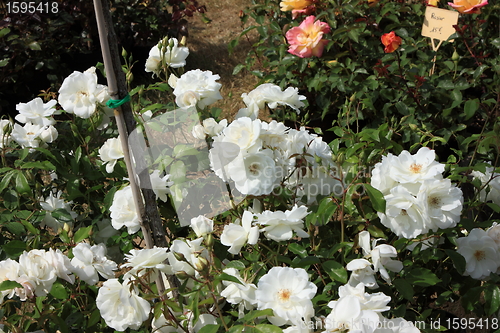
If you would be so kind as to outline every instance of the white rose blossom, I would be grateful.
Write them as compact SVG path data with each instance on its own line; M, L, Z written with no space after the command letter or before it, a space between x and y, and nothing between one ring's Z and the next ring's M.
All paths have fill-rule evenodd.
M202 215L199 216L191 219L191 227L195 233L197 237L203 237L213 232L213 227L214 225L213 220L209 219Z
M134 279L136 276L141 277L148 273L148 270L152 270L153 274L150 280L155 280L159 271L167 274L171 274L173 273L170 265L166 264L168 248L155 247L151 249L142 249L138 250L134 249L130 250L129 254L124 254L127 262L121 265L121 268L131 267L131 269L124 275L124 279Z
M269 309L273 310L274 315L267 318L273 325L280 326L287 324L290 325L300 325L302 321L307 322L314 316L314 308L311 300L315 296L317 289L316 285L309 281L308 272L301 268L279 267L273 267L263 276L259 279L256 292L257 306L259 310Z
M137 288L129 285L130 280L125 280L122 284L117 279L108 279L99 289L96 301L96 305L107 325L116 330L121 331L125 331L128 327L137 331L144 321L148 319L151 309L149 302L139 296Z
M243 314L245 310L252 310L257 303L256 296L256 292L257 288L254 284L246 282L241 276L239 272L234 268L227 268L222 271L225 273L235 277L241 282L239 283L223 280L224 290L222 290L220 295L226 299L230 304L239 304L239 313Z
M167 255L168 260L174 274L180 272L184 272L192 276L197 276L198 274L194 267L200 267L204 262L208 262L209 256L207 249L202 245L203 241L203 237L201 237L191 241L187 239L183 240L179 239L174 240ZM184 260L178 260L174 254L178 252L178 256L182 256Z
M115 192L110 210L111 214L110 214L112 226L117 230L120 230L123 226L127 226L127 231L129 234L133 234L139 231L140 227L139 220L136 209L131 187L132 186L128 185L123 188Z
M414 238L429 231L430 227L426 221L428 220L428 216L422 203L408 191L406 187L399 185L391 190L389 195L385 195L386 205L386 213L377 212L382 224L387 227L399 237L410 238Z
M82 72L75 71L66 78L64 80L59 91L59 97L58 102L66 112L75 114L77 116L84 119L89 118L96 112L99 101L99 94L102 93L103 86L97 83L97 77L94 66L82 73Z
M456 240L457 244L457 252L461 254L466 260L466 266L464 274L478 280L485 280L489 278L490 273L495 273L500 266L500 256L497 244L494 239L491 238L486 231L474 227L466 237L461 237Z
M115 277L114 270L117 270L117 265L114 261L110 260L106 257L107 247L103 244L92 245L85 243L78 243L72 250L74 257L72 258L71 263L74 268L73 271L80 279L91 285L95 285L99 280L99 274L106 279L110 279Z
M111 138L107 140L99 150L99 158L103 161L106 166L106 170L108 173L112 173L116 164L119 159L124 158L124 154L119 136L118 138Z
M253 219L254 215L248 211L244 211L243 215L241 219L241 225L239 224L240 220L239 218L233 223L231 223L225 226L222 233L220 237L221 243L226 246L229 246L228 252L235 255L239 254L239 253L244 245L247 244L253 245L257 243L259 235L259 229L257 226L253 226Z
M219 75L215 75L210 71L201 71L199 68L185 73L179 78L172 74L169 78L168 83L174 89L173 93L176 97L175 101L178 106L182 108L197 106L201 109L203 109L207 106L212 104L218 100L222 99L220 92L221 84L215 81L221 78Z
M298 237L308 238L309 234L303 230L304 226L304 219L308 214L306 206L299 206L295 205L292 209L284 212L280 211L265 211L260 214L256 214L257 218L257 223L264 226L262 230L266 238L278 241L283 241L290 240L293 236L294 231Z
M463 198L462 191L454 185L452 185L450 179L432 179L423 181L419 192L417 196L417 200L424 204L428 217L427 222L431 230L436 231L439 229L443 229L455 227L459 221L462 209Z
M365 285L361 283L354 287L347 285L341 286L338 291L339 295L339 300L328 302L328 306L333 310L325 319L326 328L325 333L335 332L339 330L350 330L350 332L363 332L372 333L379 325L382 318L381 312L389 311L390 307L386 305L390 302L391 298L381 292L370 294L365 292Z
M54 267L57 277L63 279L72 284L74 283L75 279L74 275L72 275L74 268L70 261L70 259L65 255L59 249L55 250L51 248L45 253L46 260Z
M495 168L493 167L486 167L485 173L478 171L472 171L471 173L473 176L481 181L481 185L485 187L480 191L480 199L483 203L491 200L494 204L500 205L500 173L494 172Z
M57 277L57 271L48 259L45 250L34 249L28 252L24 251L20 256L18 260L19 264L19 276L15 281L21 284L24 288L16 288L16 293L22 301L35 296L44 296L49 293Z
M70 208L72 201L66 202L64 199L60 198L62 194L62 191L58 191L56 195L50 192L49 196L40 199L40 205L46 212L45 216L41 224L42 227L46 226L57 232L62 228L63 228L64 224L55 219L51 214L54 211L58 209L65 209L74 220L79 215ZM68 225L72 225L71 221Z
M160 176L160 171L158 170L154 170L150 175L150 177L152 188L157 198L164 202L168 201L168 196L167 196L170 192L169 187L173 185L173 182L169 181L170 176L171 175L167 174L163 176Z
M363 231L359 233L358 238L359 244L362 249L365 258L371 259L374 272L379 272L384 280L389 284L391 284L391 279L387 271L398 272L402 271L403 265L400 261L392 259L391 258L397 257L397 251L393 246L386 244L377 245L378 239L373 240L370 246L370 233L367 231Z
M22 126L18 124L14 124L11 135L11 138L17 142L22 148L36 148L44 146L44 142L41 142L41 138L40 136L44 130L47 130L45 126L29 123L27 123Z
M43 100L39 97L38 97L27 103L20 103L16 105L16 109L20 113L14 118L18 121L22 123L32 123L38 125L45 126L54 125L55 121L52 117L53 114L58 114L57 110L55 106L58 102L55 100L51 100L47 103L43 103Z
M186 66L186 59L189 54L189 49L184 46L179 46L179 41L175 38L171 38L169 39L165 38L157 44L151 48L148 59L146 60L145 69L146 72L152 72L158 75L160 71L163 62L168 66L174 68L178 68Z
M6 259L1 261L0 262L0 283L7 280L11 281L15 281L19 278L20 266L18 262L14 260L10 259ZM0 304L3 303L4 297L13 298L15 291L15 289L11 289L9 290L4 290L0 292Z
M248 108L239 115L245 115L255 119L258 117L259 110L263 109L266 103L270 109L274 109L279 105L288 106L295 110L299 114L300 112L299 108L305 105L302 101L306 99L306 97L298 94L298 88L289 87L283 91L281 89L278 85L271 83L265 83L260 85L248 93L243 93L241 97Z
M228 164L228 173L230 177L234 182L236 188L240 193L244 194L257 196L270 194L278 184L279 176L281 173L274 160L274 156L272 150L266 149L254 153L250 153L243 156L239 156Z

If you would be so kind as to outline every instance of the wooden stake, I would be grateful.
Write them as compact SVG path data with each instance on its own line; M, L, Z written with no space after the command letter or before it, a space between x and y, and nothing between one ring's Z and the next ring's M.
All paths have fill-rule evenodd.
M128 142L129 134L137 127L130 104L127 102L114 110L115 117L121 141L124 157L141 228L147 248L153 248L153 246L168 247L166 236L156 202L156 197L152 189L148 169L145 163L144 152L138 149L132 152L136 165L135 170L131 161L131 148L139 146ZM112 99L118 100L122 99L128 94L125 76L122 70L116 35L114 31L108 1L94 0L94 6L98 28L100 42L108 84L109 94ZM164 298L165 288L161 275L158 275L157 285L159 295ZM178 283L174 276L167 276L171 287L178 287ZM137 178L136 170L142 170ZM137 181L142 185L142 197L140 188ZM178 294L175 289L174 297Z

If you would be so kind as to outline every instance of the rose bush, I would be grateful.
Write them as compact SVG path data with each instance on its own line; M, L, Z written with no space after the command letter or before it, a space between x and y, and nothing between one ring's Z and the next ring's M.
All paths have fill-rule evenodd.
M500 329L499 255L499 102L497 60L475 56L498 45L489 28L475 20L472 27L457 26L456 49L468 55L456 62L438 57L436 74L428 75L431 52L410 18L423 13L423 5L380 1L374 8L366 4L319 2L305 4L308 13L281 11L277 0L249 8L265 41L258 42L256 52L267 50L262 85L242 95L241 107L234 119L218 119L221 110L209 106L222 97L217 73L199 70L184 72L178 63L162 59L162 47L152 53L160 66L144 67L155 72L158 81L131 89L131 104L137 124L135 133L146 137L149 145L139 146L129 140L132 151L140 149L150 177L168 246L145 247L143 233L132 189L123 158L126 147L119 146L117 127L106 104L106 86L98 83L94 68L70 75L57 94L19 104L17 122L5 119L1 121L0 240L1 330L8 332L115 332L307 332L428 332L453 328L459 315L450 313L450 304L458 303L488 330ZM307 58L289 53L282 24L296 24L311 12L331 28L323 54ZM386 31L395 31L404 41L398 49L386 54L380 38ZM470 49L470 42L478 40L479 36L490 43ZM485 5L482 14L494 22L495 13ZM277 119L265 119L262 112L267 107ZM163 98L156 104L149 97L153 91ZM323 118L322 126L314 126L315 117ZM125 60L124 71L130 72L130 59ZM274 19L268 25L259 15ZM297 10L299 3L285 2Z

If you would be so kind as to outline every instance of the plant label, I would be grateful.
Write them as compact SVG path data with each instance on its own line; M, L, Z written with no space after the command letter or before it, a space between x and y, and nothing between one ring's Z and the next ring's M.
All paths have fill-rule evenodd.
M458 20L459 12L427 6L423 25L421 34L426 37L443 41L446 41L450 36L456 32L455 28L453 26L457 24Z

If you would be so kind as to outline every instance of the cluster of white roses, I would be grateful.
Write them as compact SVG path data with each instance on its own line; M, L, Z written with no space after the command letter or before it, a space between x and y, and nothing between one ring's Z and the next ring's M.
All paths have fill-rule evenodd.
M75 282L75 274L82 280L93 285L98 282L98 273L105 278L109 278L114 277L113 270L116 270L116 263L106 258L106 247L102 244L91 246L85 243L79 243L73 250L73 257L71 260L59 250L48 249L48 251L36 249L22 253L17 261L11 259L7 259L0 262L0 281L4 281L8 280L17 282L20 286L11 289L3 290L0 295L0 302L6 297L10 298L17 296L22 301L38 296L45 296L50 292L58 277L72 284Z
M298 237L306 238L310 236L304 229L304 219L308 214L306 206L300 206L295 205L292 209L284 212L280 211L265 211L261 213L253 213L249 211L244 211L241 219L237 219L235 222L225 225L220 238L222 244L230 247L227 251L232 254L237 255L245 244L253 245L257 243L259 236L259 232L263 232L266 238L276 241L284 241L292 239L294 231ZM192 223L198 220L193 218Z
M20 103L16 105L16 110L20 112L14 119L22 124L12 123L8 120L4 119L0 120L0 148L7 146L13 140L23 148L36 148L40 147L44 148L58 138L58 131L54 126L56 122L53 116L62 113L55 107L58 103L66 113L72 113L81 118L90 118L96 111L100 107L103 111L103 120L100 126L106 126L113 114L111 109L105 106L106 101L110 99L107 86L101 85L97 83L97 77L94 66L83 72L75 71L64 80L59 91L58 100L51 100L46 103L38 97L26 103Z
M333 162L331 149L320 137L302 128L298 130L290 128L276 121L266 122L248 117L241 117L236 119L228 125L224 122L217 123L213 120L208 119L193 128L193 135L197 137L211 136L213 143L210 153L211 168L221 179L230 183L242 194L258 196L270 194L281 185L293 190L300 199L306 194L308 203L313 202L318 194L327 195L334 193L341 194L343 189L340 179Z
M389 154L383 157L381 162L377 163L372 173L371 185L383 193L386 203L386 213L378 213L382 224L392 230L397 236L411 239L426 233L431 230L436 231L440 229L452 228L456 225L460 218L463 200L462 191L458 188L448 179L443 179L444 165L435 161L435 151L423 146L414 156L407 151L403 151L399 156Z
M27 103L20 103L15 106L19 113L15 118L18 122L25 124L22 126L16 123L14 124L11 132L10 139L8 138L5 143L8 143L12 139L18 143L23 148L31 148L46 147L48 142L49 144L58 138L58 132L54 126L55 122L52 115L60 113L55 107L58 101L54 100L44 103L41 98L36 98ZM2 124L6 125L10 122L3 119Z

